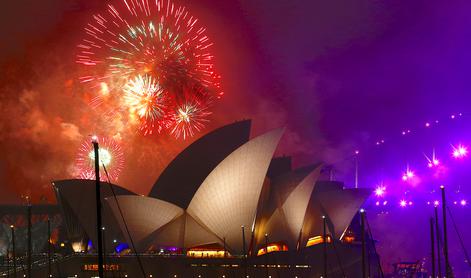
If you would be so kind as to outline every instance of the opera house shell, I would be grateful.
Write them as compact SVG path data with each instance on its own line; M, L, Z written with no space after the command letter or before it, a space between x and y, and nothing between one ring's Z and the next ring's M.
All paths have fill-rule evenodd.
M210 132L187 147L165 169L155 183L148 196L137 195L117 185L102 183L102 199L107 238L126 242L131 252L144 253L173 248L188 255L209 256L219 256L222 249L224 257L240 255L255 256L276 251L300 250L313 244L312 240L323 234L323 217L325 217L330 240L338 241L342 240L354 217L371 192L367 189L344 188L341 182L319 181L323 164L317 163L292 170L290 157L273 158L284 129L278 129L250 138L251 120L246 120L230 124ZM93 187L94 180L62 180L53 183L59 203L63 211L69 237L73 240L83 243L96 241L96 223Z

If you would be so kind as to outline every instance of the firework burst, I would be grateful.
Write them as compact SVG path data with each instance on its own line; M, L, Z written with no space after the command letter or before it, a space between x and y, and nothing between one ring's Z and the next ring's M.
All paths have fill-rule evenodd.
M195 101L189 101L177 107L176 111L174 113L171 124L171 134L178 138L182 137L183 139L194 136L195 132L199 131L205 127L205 123L208 122L207 117L212 113L204 109L206 108Z
M213 44L205 34L205 28L199 25L198 20L187 11L185 7L177 6L170 1L126 0L114 6L109 4L106 13L94 15L93 21L85 27L86 36L78 47L77 62L85 67L86 74L80 78L81 82L89 83L96 89L105 83L109 92L108 98L124 98L124 107L117 108L127 111L133 116L138 116L144 134L148 134L155 130L159 132L168 126L171 133L175 133L168 123L168 119L174 118L173 111L178 111L184 106L191 105L191 99L198 98L198 110L207 111L215 99L220 98L223 94L220 85L220 77L214 68L214 57L209 50ZM100 105L116 104L116 101L105 102L102 95L94 102ZM181 137L191 136L192 132ZM196 121L193 125L200 126ZM209 114L205 112L200 116ZM204 98L199 97L203 94Z
M103 181L107 181L107 177L104 173L103 165L105 166L110 178L111 182L116 181L124 165L124 154L120 146L115 140L102 137L98 137L97 141L99 145L99 151L100 167L103 172L99 179ZM95 179L94 163L95 163L94 149L91 141L84 141L80 147L77 155L75 167L76 177L83 179Z
M162 88L152 77L147 75L143 76L139 75L134 79L130 79L128 83L123 87L124 95L123 99L125 106L129 108L129 113L139 118L141 128L145 134L152 134L155 129L160 133L168 124L168 109L170 104L170 100Z

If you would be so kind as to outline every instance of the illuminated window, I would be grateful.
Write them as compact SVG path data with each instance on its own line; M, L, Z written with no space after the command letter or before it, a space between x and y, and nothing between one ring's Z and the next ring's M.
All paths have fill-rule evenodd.
M82 242L72 242L71 246L72 246L73 251L77 253L84 252L84 244L83 246Z
M341 238L342 242L347 243L353 243L355 240L355 236L352 230L351 229L347 229L343 236Z
M312 237L308 239L308 241L306 245L306 247L313 246L324 242L323 236L319 236ZM327 243L331 243L332 241L331 237L328 234L327 239Z
M257 256L260 256L265 254L266 253L266 249L268 249L268 253L274 252L287 251L288 251L288 247L286 244L282 243L272 243L268 244L268 248L265 247L265 246L259 249L257 253Z
M351 243L355 241L355 237L352 235L345 235L342 240L345 243Z
M189 249L187 252L187 256L191 257L202 258L221 258L230 256L230 254L222 248L214 246L200 246L202 247L197 247Z

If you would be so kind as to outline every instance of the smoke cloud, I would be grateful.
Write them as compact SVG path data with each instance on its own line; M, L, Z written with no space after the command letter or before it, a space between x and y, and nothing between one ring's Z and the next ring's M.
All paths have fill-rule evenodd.
M282 125L287 128L276 155L292 155L297 165L311 163L341 155L332 150L317 129L317 119L315 115L305 120L302 113L292 109L293 102L289 97L294 87L266 69L267 64L263 57L257 54L257 46L253 45L253 36L241 13L231 13L223 3L218 7L224 14L203 8L211 5L203 2L198 5L186 3L208 27L208 32L215 44L216 65L220 70L226 95L215 106L211 121L201 133L188 140L177 140L167 135L144 136L137 131L133 123L117 114L110 116L106 112L90 105L95 90L108 90L104 87L94 89L78 82L82 68L75 64L76 46L82 37L83 28L93 13L105 9L102 1L77 1L67 2L49 2L39 9L36 18L47 17L49 12L53 16L47 21L38 23L33 17L24 19L19 26L13 25L7 45L11 46L0 55L0 64L2 71L0 78L0 110L2 114L0 121L0 178L2 182L0 193L2 202L20 202L22 197L30 195L34 203L43 200L54 202L51 180L71 178L77 173L74 164L79 147L89 142L92 135L106 136L118 142L124 151L125 159L124 169L118 180L112 181L140 194L147 194L164 167L182 150L199 137L213 129L237 120L253 119L252 137ZM307 77L310 89L315 90L315 78ZM312 101L307 107L315 112L316 103ZM29 6L28 5L10 7L16 11ZM14 23L13 17L4 18Z

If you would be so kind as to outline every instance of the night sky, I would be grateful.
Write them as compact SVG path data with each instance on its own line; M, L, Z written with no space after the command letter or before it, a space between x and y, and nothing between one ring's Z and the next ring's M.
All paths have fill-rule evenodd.
M471 121L469 67L471 63L471 4L467 1L352 1L209 1L175 1L188 7L207 28L207 33L215 44L213 50L222 79L225 97L217 103L211 122L204 132L189 140L178 140L166 135L142 136L117 125L111 130L103 128L96 112L87 105L87 89L78 82L81 69L75 62L76 46L83 37L83 28L93 14L105 10L106 1L17 0L3 5L1 10L0 79L0 201L4 203L20 203L22 196L31 195L34 202L49 202L54 200L50 180L72 177L75 155L81 143L91 134L119 134L126 157L125 169L117 183L141 194L146 194L166 164L182 149L204 133L224 124L247 118L254 120L253 136L280 126L287 126L287 131L278 150L278 155L292 155L296 166L319 161L334 163L337 178L353 186L353 161L351 157L355 150L360 149L360 186L374 187L382 180L392 187L391 208L380 209L374 206L375 199L370 200L368 213L384 266L390 271L390 264L402 260L420 260L428 256L428 221L433 209L424 202L437 197L432 193L442 182L454 192L449 199L469 197L470 208L452 208L460 231L464 232L470 226L463 221L471 216L471 192L468 188L470 162L450 163L437 174L426 172L424 153L430 153L434 147L443 161L450 160L450 144L471 144L470 125ZM451 257L459 278L471 274L450 224ZM431 177L422 178L408 190L400 180L407 164ZM398 209L397 202L406 191L414 201L414 208ZM440 124L425 129L424 122L438 120ZM470 233L466 231L464 245L471 248ZM406 137L401 136L401 131L409 129L413 132ZM459 119L451 120L449 115L463 113ZM378 147L375 142L382 139L386 142Z

